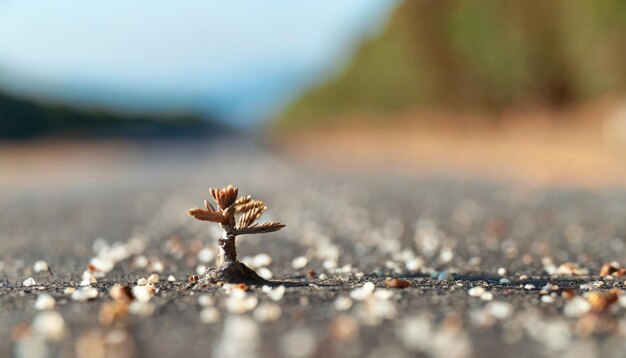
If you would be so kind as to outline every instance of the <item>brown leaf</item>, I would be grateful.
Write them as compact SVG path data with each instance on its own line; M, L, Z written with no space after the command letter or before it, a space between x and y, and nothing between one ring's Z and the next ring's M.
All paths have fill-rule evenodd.
M247 227L241 228L237 228L234 232L235 235L251 234L266 233L277 231L286 226L282 223L275 221L271 221L273 222L268 222L261 225L254 225Z
M259 200L255 200L238 206L236 205L237 212L242 212L244 213L250 211L254 209L265 207L266 208L264 203Z
M210 212L206 210L198 208L193 208L195 209L190 209L188 213L195 218L202 221L208 221L213 222L220 223L224 222L225 218L221 213L215 212Z

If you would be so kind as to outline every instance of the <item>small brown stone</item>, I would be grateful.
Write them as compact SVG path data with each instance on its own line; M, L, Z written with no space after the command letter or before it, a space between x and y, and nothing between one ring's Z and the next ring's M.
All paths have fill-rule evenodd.
M612 288L608 293L596 292L592 292L588 295L587 299L591 306L591 310L594 312L604 312L607 308L618 300L618 290Z
M606 263L601 267L599 275L602 276L607 276L611 275L619 270L620 268L611 263Z
M389 279L385 280L385 283L388 287L393 288L399 288L401 289L406 288L410 286L410 281L396 278L392 279Z
M560 295L566 299L570 299L576 296L576 292L572 289L571 289L567 288L569 289L564 289Z
M188 281L191 282L197 282L198 280L198 275L191 275L188 277Z
M122 302L115 301L113 302L108 302L103 304L99 314L99 319L102 324L106 325L110 325L123 319L128 316L129 308L129 304Z
M306 272L306 276L308 280L311 280L315 279L316 276L316 272L313 270L309 270Z
M122 285L116 284L108 291L110 295L115 301L125 303L130 303L133 299L133 297L132 292L130 287L126 285Z

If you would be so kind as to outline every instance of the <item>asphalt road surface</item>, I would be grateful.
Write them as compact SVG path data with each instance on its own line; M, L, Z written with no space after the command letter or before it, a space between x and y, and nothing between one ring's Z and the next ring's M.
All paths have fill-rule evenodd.
M618 269L626 253L626 190L615 188L589 191L559 187L533 189L476 179L435 177L388 168L380 172L332 172L311 166L296 165L244 142L215 141L194 143L145 143L114 148L82 144L50 151L40 148L16 161L3 161L5 176L0 195L0 356L123 357L415 357L525 357L529 356L610 357L626 356L626 296L620 295L625 283ZM209 187L231 184L267 203L266 220L282 220L288 227L275 233L238 238L239 258L276 283L273 287L218 287L184 290L190 276L213 264L218 231L208 223L196 221L186 214L188 208L201 206ZM128 285L135 298L129 303L110 291L114 285ZM607 277L599 276L602 265L614 261L615 273ZM83 276L90 262L96 274ZM387 278L403 279L390 284Z

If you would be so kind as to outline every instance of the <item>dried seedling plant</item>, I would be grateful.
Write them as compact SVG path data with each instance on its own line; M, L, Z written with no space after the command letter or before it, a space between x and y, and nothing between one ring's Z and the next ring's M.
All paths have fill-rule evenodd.
M238 235L267 233L279 230L285 226L281 222L274 221L258 224L256 222L267 208L261 200L253 200L250 195L238 198L238 189L230 185L221 189L210 188L210 194L217 207L216 209L209 201L205 200L205 209L199 208L190 209L189 214L198 220L218 223L222 229L222 236L218 239L219 253L216 267L208 268L195 284L206 285L212 283L223 282L228 283L267 284L266 280L260 277L256 272L237 260L237 254L235 240Z

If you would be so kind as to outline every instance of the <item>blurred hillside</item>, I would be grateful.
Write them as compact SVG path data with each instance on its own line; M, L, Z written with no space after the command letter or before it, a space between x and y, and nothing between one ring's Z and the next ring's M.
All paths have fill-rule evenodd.
M512 107L534 106L556 108L596 97L623 92L626 88L626 2L617 0L575 2L564 0L510 1L492 0L430 1L406 1L397 8L383 32L363 45L343 70L331 79L306 93L285 110L277 122L283 127L303 127L356 113L395 114L422 108L443 108L457 110L499 111ZM373 116L388 121L390 117Z
M151 115L118 113L110 110L103 110L92 108L76 107L27 99L6 93L0 92L0 139L7 138L20 139L46 135L114 136L145 137L160 137L197 135L217 131L222 132L226 130L225 126L188 114L167 114Z

